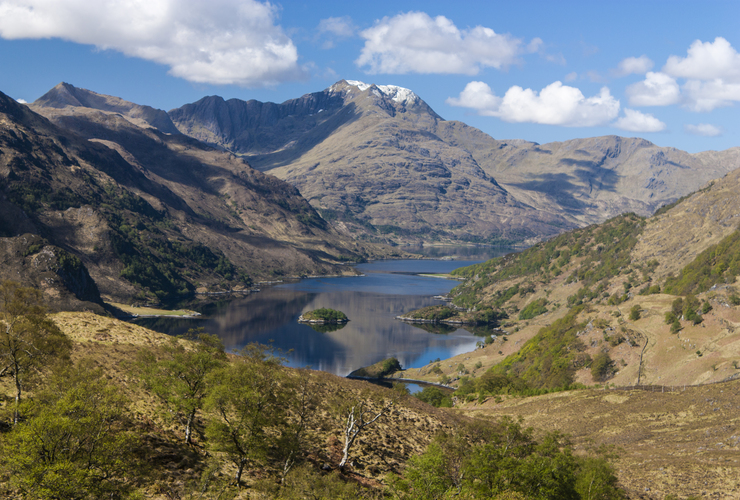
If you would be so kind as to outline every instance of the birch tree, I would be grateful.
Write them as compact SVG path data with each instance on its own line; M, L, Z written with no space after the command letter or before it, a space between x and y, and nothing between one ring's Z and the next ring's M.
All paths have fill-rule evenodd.
M43 302L41 292L37 289L22 287L17 282L3 282L0 286L0 376L11 376L15 387L15 406L13 414L13 423L17 425L19 418L19 409L23 393L33 382L33 376L54 362L68 360L72 345L69 339L47 315L47 310Z
M174 338L158 352L154 351L146 351L141 354L139 366L142 370L143 378L146 387L162 399L184 426L185 441L188 445L192 444L192 434L196 424L197 412L203 407L203 401L209 391L208 374L225 365L226 357L223 344L217 336L205 333L201 330L190 329L186 336Z

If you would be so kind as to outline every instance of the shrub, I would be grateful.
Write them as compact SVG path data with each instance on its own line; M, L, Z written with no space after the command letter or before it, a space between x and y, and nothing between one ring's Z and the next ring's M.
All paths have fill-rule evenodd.
M614 368L614 363L608 354L600 351L593 359L591 370L592 377L596 381L605 381L613 374Z
M526 320L531 319L544 313L548 311L546 306L548 303L547 299L541 298L529 303L520 313L519 316L519 320Z
M641 316L641 312L642 308L639 304L634 304L630 310L629 318L631 321L635 321L639 320Z
M438 387L426 387L421 391L413 395L417 398L435 407L452 407L452 400L447 389L446 391Z

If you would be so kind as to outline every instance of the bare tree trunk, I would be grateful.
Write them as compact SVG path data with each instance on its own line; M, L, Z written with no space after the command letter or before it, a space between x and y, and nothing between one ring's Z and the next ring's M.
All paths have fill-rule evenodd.
M235 479L237 488L241 488L241 480L243 471L246 463L246 459L240 459L237 463L237 471Z
M18 372L18 367L16 366L14 373L14 380L16 388L15 404L14 413L14 425L18 424L19 418L19 407L21 399L22 390L22 386L20 380Z
M393 401L383 407L379 412L375 413L365 409L365 402L360 402L355 404L349 409L343 430L344 436L343 456L338 468L343 469L348 460L350 450L356 438L364 429L372 424L376 421L383 415L388 412L394 403ZM366 420L366 415L368 415L369 420Z
M192 425L195 418L195 408L189 414L187 418L185 434L185 438L186 444L191 445L192 443Z

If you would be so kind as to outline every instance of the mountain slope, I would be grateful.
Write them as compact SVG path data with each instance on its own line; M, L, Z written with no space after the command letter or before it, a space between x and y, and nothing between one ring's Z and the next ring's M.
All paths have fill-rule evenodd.
M541 145L521 140L500 141L460 122L443 120L420 98L408 89L343 80L325 90L279 104L210 97L168 112L179 131L243 156L256 168L270 172L296 186L318 211L339 229L357 237L383 237L398 241L431 241L532 242L572 228L598 222L628 211L646 215L740 166L737 150L693 155L671 148L661 148L645 140L610 136Z
M297 186L301 192L324 217L349 234L387 237L397 241L439 241L522 242L556 234L574 225L559 216L536 210L517 201L490 176L485 173L469 153L445 142L427 130L441 119L414 93L397 87L341 82L324 91L280 104L244 103L234 100L219 103L218 108L209 107L215 98L207 98L194 105L171 111L170 116L181 131L193 135L195 121L215 132L209 137L202 133L196 137L219 144L247 157L256 168L267 170ZM261 149L253 148L250 140L238 140L258 133L269 137L261 142ZM268 120L247 112L258 107L271 110ZM221 116L230 116L228 127L220 127ZM226 134L231 140L213 140ZM266 145L271 145L272 151L264 151ZM240 130L241 136L234 135L233 130Z
M588 384L607 381L620 387L638 384L694 385L740 378L740 288L736 282L740 271L740 198L740 169L647 219L629 213L603 223L568 232L521 252L453 272L466 280L449 294L461 311L446 320L453 321L492 310L508 314L502 335L467 360L460 356L444 362L445 367L477 363L492 370L476 373L475 390L492 391L492 387L554 388L578 382ZM404 374L409 378L425 377L436 382L439 373L427 367ZM454 379L457 371L444 369L442 375ZM423 311L429 318L435 311Z
M256 171L231 154L216 150L180 134L167 135L154 128L140 128L116 111L104 111L61 102L52 108L53 96L47 95L34 108L49 115L60 127L0 93L0 185L3 196L2 227L5 247L25 233L41 236L43 245L58 247L77 259L87 269L106 299L130 300L134 297L159 300L198 291L248 287L252 280L288 276L351 272L337 263L359 260L374 249L343 240L326 225L295 188L271 176ZM84 93L76 91L77 102L90 102L95 96L83 101ZM27 250L9 251L15 258ZM13 278L8 267L2 278ZM124 103L120 107L135 108Z

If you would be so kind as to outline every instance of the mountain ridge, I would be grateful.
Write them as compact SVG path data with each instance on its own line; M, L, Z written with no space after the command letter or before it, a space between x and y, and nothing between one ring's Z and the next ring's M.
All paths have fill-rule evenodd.
M268 171L298 187L314 207L334 218L336 227L357 238L380 235L398 243L428 241L530 242L548 238L566 229L601 222L620 213L633 211L644 216L740 166L737 151L691 154L672 148L661 148L643 139L606 136L541 145L523 140L499 140L461 122L444 120L409 89L342 80L322 91L280 103L261 103L273 110L270 120L248 110L261 108L257 101L222 101L225 107L239 108L249 115L240 121L238 114L232 113L228 129L219 127L210 110L187 105L168 112L179 131L243 156L257 169ZM489 219L471 214L465 222L421 214L413 201L414 194L400 188L413 182L421 204L433 199L435 211L465 213L464 204L458 197L435 191L440 182L448 189L447 181L429 182L424 171L440 167L447 178L461 163L486 175L462 175L466 182L484 190L465 193L467 198L477 204L476 213L493 213ZM507 195L497 198L483 187L492 180ZM523 228L509 225L512 219L527 220ZM385 198L376 203L378 186L383 186ZM252 137L261 136L259 149L253 147ZM350 193L342 197L335 193L349 189ZM390 163L402 168L387 168ZM202 129L210 127L209 136Z
M67 102L64 106L48 107L51 95L28 107L0 94L0 186L4 210L0 221L6 258L2 280L24 275L24 271L46 247L64 263L68 254L77 268L84 268L97 284L104 299L116 301L157 301L193 293L248 288L253 280L305 275L352 273L343 263L362 260L366 255L387 255L389 251L370 245L358 245L333 232L291 185L255 170L239 158L181 134L166 134L151 126L141 127L120 112L137 107L118 99L115 111L81 107L86 101L82 92L69 93L69 86L56 87L55 94L63 94ZM48 294L65 295L69 300L58 308L76 307L68 289L43 285L44 276L30 273L25 284L48 289ZM111 102L104 96L93 104L105 107ZM33 111L45 112L49 120Z

